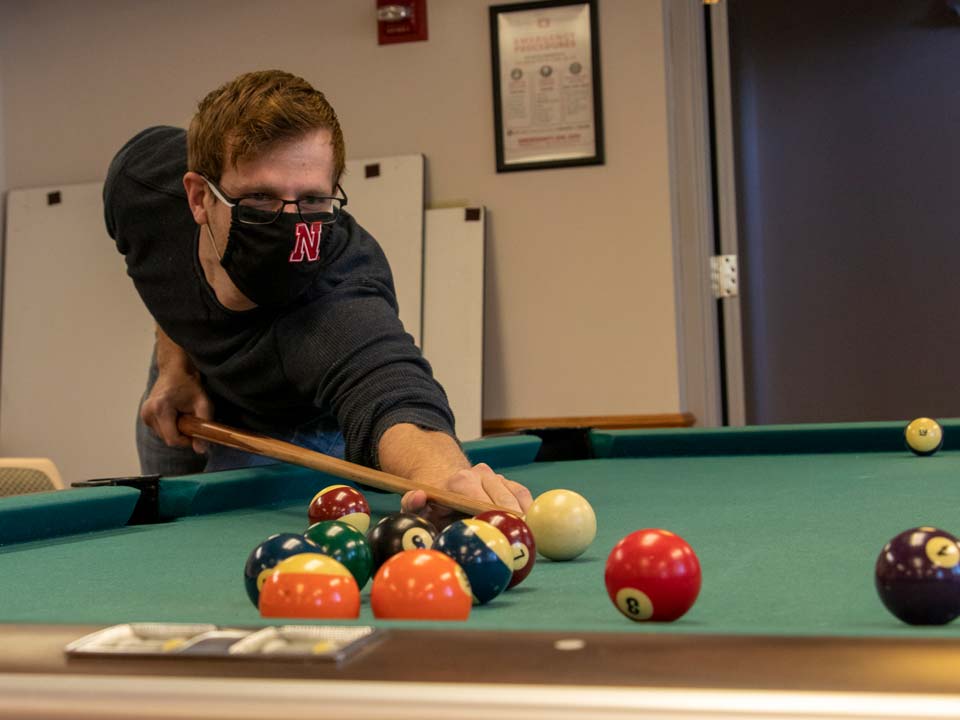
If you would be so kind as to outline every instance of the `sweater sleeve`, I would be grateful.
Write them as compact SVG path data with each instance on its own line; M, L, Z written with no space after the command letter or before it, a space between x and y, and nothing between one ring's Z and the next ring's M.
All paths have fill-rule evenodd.
M313 392L317 408L330 408L337 419L345 439L347 460L379 468L377 448L383 433L394 424L409 423L454 436L454 418L443 389L433 377L431 368L399 320L392 283L386 262L376 245L362 272L351 273L352 279L339 285L323 297L284 319L277 327L278 350L287 378L304 392Z

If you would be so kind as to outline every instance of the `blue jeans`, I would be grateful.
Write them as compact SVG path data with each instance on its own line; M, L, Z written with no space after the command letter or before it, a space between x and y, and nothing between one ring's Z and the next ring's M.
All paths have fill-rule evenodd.
M207 455L198 455L189 447L170 447L143 422L138 411L136 426L136 441L142 474L157 474L165 476L174 476L272 464L277 460L210 443ZM330 430L328 425L320 421L313 421L291 429L287 429L270 434L279 439L342 459L345 453L345 446L342 434L337 430ZM157 378L157 366L155 356L151 361L147 386L140 404L146 399Z

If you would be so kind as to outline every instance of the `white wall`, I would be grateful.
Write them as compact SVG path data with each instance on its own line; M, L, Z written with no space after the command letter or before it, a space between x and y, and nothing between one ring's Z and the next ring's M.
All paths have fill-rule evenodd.
M377 44L372 0L139 0L37 0L27 3L0 0L0 145L8 187L28 187L102 179L113 152L132 134L151 123L186 124L198 100L210 89L243 71L277 66L302 75L326 92L341 117L350 157L424 153L428 163L428 203L464 201L488 207L485 418L668 413L680 411L670 213L663 24L660 0L599 0L607 164L595 167L497 174L495 167L487 0L429 0L429 42L381 47Z

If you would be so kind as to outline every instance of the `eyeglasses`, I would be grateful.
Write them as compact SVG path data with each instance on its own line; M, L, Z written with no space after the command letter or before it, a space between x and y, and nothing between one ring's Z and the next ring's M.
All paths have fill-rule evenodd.
M287 205L294 205L301 220L306 223L318 222L331 223L338 219L342 207L347 204L348 199L341 186L337 183L336 190L340 195L335 197L321 196L308 196L295 200L287 200L260 193L236 198L229 196L211 180L204 178L214 195L227 207L238 207L237 219L243 224L261 225L273 223L283 212Z

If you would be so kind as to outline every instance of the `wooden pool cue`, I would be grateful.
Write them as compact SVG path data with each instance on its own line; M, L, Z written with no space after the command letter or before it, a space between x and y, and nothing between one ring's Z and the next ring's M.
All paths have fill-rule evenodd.
M445 490L418 484L395 475L369 468L257 433L234 428L211 421L202 420L192 415L181 415L178 419L178 429L185 435L232 448L321 471L340 478L350 480L379 489L400 494L413 490L423 490L431 502L465 513L472 516L488 510L505 510L498 506Z

